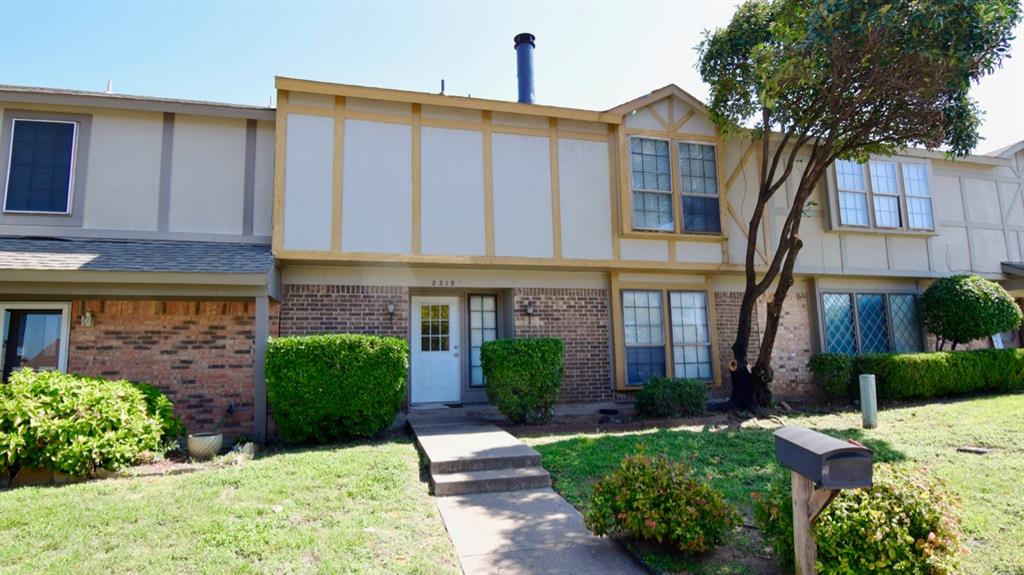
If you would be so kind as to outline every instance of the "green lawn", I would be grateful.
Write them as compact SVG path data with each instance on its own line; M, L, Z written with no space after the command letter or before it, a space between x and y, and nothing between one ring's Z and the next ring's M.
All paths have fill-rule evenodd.
M880 414L880 427L875 430L861 430L859 413L782 417L784 424L804 426L846 438L854 438L875 449L877 461L911 461L946 480L951 488L961 499L962 518L969 555L963 559L964 573L1024 575L1024 452L1024 394L884 409ZM542 454L543 464L551 473L558 491L580 509L585 509L591 483L614 468L623 456L641 449L651 455L659 453L689 461L700 475L707 475L750 520L750 492L765 489L774 459L771 432L780 425L779 419L747 421L741 428L712 429L686 428L649 432L525 438ZM774 569L770 560L750 558L765 554L763 545L749 527L735 532L727 544L728 552L692 561L659 553L642 553L649 564L662 569L689 569L704 573L769 572ZM988 446L996 449L985 456L956 452L959 446Z
M269 454L242 465L160 477L105 480L55 488L26 488L0 492L0 573L424 573L458 573L458 563L438 513L419 478L418 456L410 441L400 440Z

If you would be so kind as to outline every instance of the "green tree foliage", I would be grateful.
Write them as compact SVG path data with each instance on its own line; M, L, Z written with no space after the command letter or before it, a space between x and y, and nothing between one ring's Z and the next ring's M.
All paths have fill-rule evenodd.
M481 349L481 362L486 381L486 390L488 397L502 413L514 423L545 423L551 419L564 371L564 342L554 338L522 338L485 341Z
M926 289L922 298L923 320L926 328L938 338L938 349L942 350L946 341L952 343L952 349L961 344L1018 328L1022 320L1022 311L1011 296L998 284L972 274L960 274L939 279Z
M370 436L390 427L405 397L408 365L408 342L399 338L351 334L330 334L309 336L274 338L268 344L266 352L266 373L268 400L281 435L286 441L296 443L311 443Z
M1009 54L1013 28L1022 16L1018 0L928 0L895 2L876 0L749 0L740 6L727 27L708 32L698 48L700 73L710 88L710 117L723 132L749 134L761 148L759 188L751 214L745 262L746 282L734 352L732 403L737 406L770 402L771 356L784 301L793 281L793 269L802 244L799 231L808 200L829 166L837 159L865 160L869 154L891 154L909 146L948 149L951 155L966 155L977 145L980 111L969 95L971 84L998 67ZM766 208L781 187L799 173L798 183L776 244L763 272L755 256ZM763 339L755 358L748 360L748 347L754 303L768 290Z

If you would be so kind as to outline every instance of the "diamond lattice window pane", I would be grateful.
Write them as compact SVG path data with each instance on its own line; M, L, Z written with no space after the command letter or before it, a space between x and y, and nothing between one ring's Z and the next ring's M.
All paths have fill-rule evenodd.
M851 298L849 294L823 294L823 307L825 323L827 346L828 351L834 353L844 353L851 354L856 352L856 344L854 330Z
M894 348L896 352L910 352L922 350L921 334L917 312L916 297L910 294L893 294L889 298Z
M890 351L888 330L884 296L880 294L857 294L857 305L858 327L860 338L860 351L864 353L881 352L886 352Z

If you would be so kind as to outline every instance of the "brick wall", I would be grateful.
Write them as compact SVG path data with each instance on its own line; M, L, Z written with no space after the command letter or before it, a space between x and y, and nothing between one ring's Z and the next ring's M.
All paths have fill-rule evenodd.
M360 333L407 338L409 329L408 290L403 287L381 286L309 285L290 285L284 285L283 300L280 307L279 331L281 336L304 335L326 333ZM394 319L390 318L387 312L388 302L395 304Z
M251 301L91 300L73 302L68 359L68 372L108 378L122 378L154 384L167 394L190 432L219 430L231 437L253 433L253 357L255 304ZM91 312L94 318L92 327L85 327L77 320L85 309ZM227 416L228 405L232 407L232 414ZM217 425L223 415L225 423Z
M735 340L738 327L740 307L742 302L743 292L714 292L714 300L717 324L718 351L722 381L722 385L710 390L711 395L718 396L727 396L731 388L731 376L729 368L729 364L733 357L732 346ZM748 354L756 354L759 344L759 332L757 311L755 307L752 330L748 341L749 349Z
M613 400L609 338L610 323L608 291L603 289L519 288L514 290L515 311L515 332L517 337L554 337L564 340L566 349L565 374L559 394L559 402L597 402ZM534 314L531 319L525 313L526 302L533 302Z

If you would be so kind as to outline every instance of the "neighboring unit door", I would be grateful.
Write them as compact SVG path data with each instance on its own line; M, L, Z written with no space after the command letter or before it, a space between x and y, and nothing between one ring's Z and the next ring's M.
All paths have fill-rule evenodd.
M412 297L411 334L411 404L432 403L454 403L460 401L460 371L459 346L460 340L459 299L455 297L427 297Z

